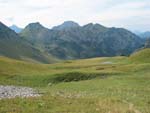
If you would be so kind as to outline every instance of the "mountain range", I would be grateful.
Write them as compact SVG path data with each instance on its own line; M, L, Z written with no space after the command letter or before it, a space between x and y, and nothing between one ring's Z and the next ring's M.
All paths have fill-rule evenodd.
M127 30L122 28L108 28L99 24L96 24L90 23L86 25L82 26L74 22L70 21L65 21L62 25L56 26L51 29L46 28L44 27L39 23L32 23L28 25L24 28L20 34L21 38L22 37L29 42L35 47L43 51L51 54L57 58L62 59L71 59L86 58L97 57L106 56L127 55L131 54L131 53L142 45L142 40L138 36Z
M46 28L39 23L40 22L32 23L28 24L27 26L18 33L9 28L2 23L0 23L0 55L9 57L17 59L35 61L46 63L50 63L58 61L58 59L68 60L69 59L76 59L96 57L114 56L121 55L129 55L144 44L144 42L140 37L129 31L123 28L114 28L116 27L109 28L99 24L95 24L91 23L87 24L88 25L81 26L77 23L72 21L67 21L62 24L54 27L51 29Z

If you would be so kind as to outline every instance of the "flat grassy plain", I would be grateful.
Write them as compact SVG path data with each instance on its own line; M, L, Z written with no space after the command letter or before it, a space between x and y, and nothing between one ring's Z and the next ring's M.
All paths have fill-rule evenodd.
M144 50L134 54L129 57L108 57L88 59L78 60L72 60L54 64L40 64L30 63L14 60L4 57L0 57L0 85L8 85L25 86L32 87L38 90L42 95L41 97L31 98L26 98L4 99L0 100L0 113L150 113L150 53L148 48ZM145 57L145 60L142 59Z

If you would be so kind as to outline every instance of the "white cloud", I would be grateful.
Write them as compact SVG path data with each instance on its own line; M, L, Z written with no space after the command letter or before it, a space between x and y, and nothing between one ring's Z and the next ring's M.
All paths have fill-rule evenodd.
M29 23L33 22L38 21L45 25L46 26L53 26L61 23L64 21L69 20L73 20L78 22L82 25L87 23L89 22L100 23L109 26L114 26L125 27L133 29L137 29L137 27L140 29L146 29L144 30L150 29L150 28L145 25L149 25L148 20L150 20L150 8L150 1L148 0L128 0L124 1L120 0L0 0L0 13L1 15L0 20L6 24L8 25L15 24L19 25L19 26L23 27Z

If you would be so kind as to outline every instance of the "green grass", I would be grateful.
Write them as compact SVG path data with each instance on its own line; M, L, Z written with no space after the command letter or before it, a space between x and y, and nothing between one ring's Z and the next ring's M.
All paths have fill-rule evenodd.
M47 65L30 63L14 60L3 57L0 58L0 84L7 85L16 85L27 86L36 88L38 91L44 95L42 97L22 99L21 98L11 99L6 99L0 100L0 113L63 113L139 113L150 113L150 64L148 61L150 57L146 56L146 61L146 62L141 59L139 63L139 57L144 58L142 51L134 54L130 57L121 57L99 58L87 59L83 60L65 61L61 63L51 64ZM144 52L144 54L150 54ZM108 64L105 62L109 62ZM148 51L150 50L143 50Z
M137 62L142 63L140 62L145 63L150 63L150 57L149 59L150 55L150 49L149 48L136 52L130 56L130 60L134 62Z

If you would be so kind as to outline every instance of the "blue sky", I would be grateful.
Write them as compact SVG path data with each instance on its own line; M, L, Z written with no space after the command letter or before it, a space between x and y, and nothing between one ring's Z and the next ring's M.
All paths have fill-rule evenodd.
M50 28L50 27L63 23L64 21L71 20L75 21L82 25L92 22L94 23L98 23L109 27L115 26L116 27L123 27L129 29L133 31L150 31L150 0L0 0L0 15L1 13L0 20L2 22L9 26L13 24L15 24L19 26L19 27L23 27L27 25L29 23L35 22L39 22L45 26Z

